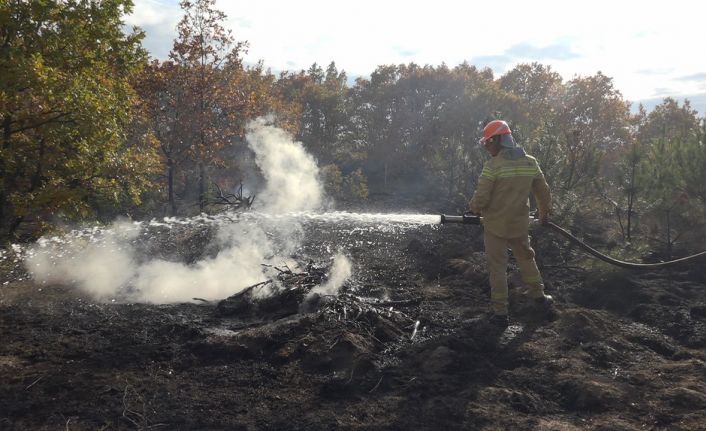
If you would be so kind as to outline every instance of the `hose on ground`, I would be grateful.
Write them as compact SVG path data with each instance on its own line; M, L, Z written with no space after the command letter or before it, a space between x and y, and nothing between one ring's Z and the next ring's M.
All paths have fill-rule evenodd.
M558 233L577 245L585 251L597 258L611 264L622 268L644 270L659 269L689 262L701 258L706 257L706 251L701 252L696 254L669 261L654 263L637 263L627 262L615 259L600 252L591 247L579 239L563 228L557 225L552 222L548 222L546 226Z

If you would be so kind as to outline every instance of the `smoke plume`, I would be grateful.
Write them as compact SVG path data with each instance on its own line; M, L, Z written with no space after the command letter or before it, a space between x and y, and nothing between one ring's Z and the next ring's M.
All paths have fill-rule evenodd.
M191 302L195 297L211 300L222 299L256 283L275 278L269 265L294 264L287 259L301 243L303 236L302 226L292 218L287 220L270 217L259 219L241 217L237 223L219 223L215 243L217 252L190 265L161 259L143 258L135 248L135 240L140 238L151 225L172 228L178 223L181 227L195 222L196 218L183 220L167 219L163 222L150 224L116 223L91 241L76 237L40 241L24 263L36 281L74 285L101 301L114 300L159 303ZM248 123L246 139L255 156L255 160L266 181L265 187L258 195L256 210L263 213L276 214L318 210L322 206L323 194L316 163L299 142L294 142L286 132L269 124L267 119L261 118ZM335 292L350 274L350 263L344 258L336 258L328 282L320 289L330 292Z
M351 276L352 270L352 265L349 259L343 254L339 253L335 257L329 273L327 281L323 284L314 288L309 292L308 296L312 296L316 294L321 295L336 295L347 279Z
M293 141L285 131L268 124L266 118L260 118L251 122L247 127L246 138L250 147L256 153L256 162L262 171L266 181L266 188L261 194L261 202L264 202L263 212L294 212L319 209L322 203L323 190L319 178L319 170L314 158L305 151L301 143Z
M39 241L37 247L24 262L36 281L44 283L70 283L99 300L113 299L117 290L128 283L135 275L136 269L129 242L138 235L139 231L132 223L125 221L117 221L96 242L94 237L85 238L77 237L64 242Z

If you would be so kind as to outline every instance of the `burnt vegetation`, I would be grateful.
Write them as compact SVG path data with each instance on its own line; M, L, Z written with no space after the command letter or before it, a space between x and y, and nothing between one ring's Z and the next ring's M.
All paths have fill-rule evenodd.
M0 289L0 374L4 383L0 392L0 421L6 429L164 429L461 429L576 430L702 429L706 400L703 387L706 364L706 280L703 273L686 267L642 274L600 265L591 268L565 265L550 244L538 244L549 292L557 299L557 314L551 320L527 307L514 266L510 268L511 323L505 331L488 324L482 316L489 303L480 232L464 226L410 226L379 230L339 224L326 229L316 222L305 226L306 241L298 253L299 265L273 267L270 278L221 300L169 305L129 303L97 303L65 285L35 285L30 281L10 281ZM326 282L332 269L327 245L347 243L356 270L336 294L311 295L312 290ZM198 254L190 237L175 244ZM355 247L368 241L380 241L384 247Z

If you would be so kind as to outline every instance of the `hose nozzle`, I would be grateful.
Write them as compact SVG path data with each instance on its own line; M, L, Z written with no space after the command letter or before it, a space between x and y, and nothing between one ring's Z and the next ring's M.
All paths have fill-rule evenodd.
M441 214L441 224L452 223L464 224L479 225L481 224L481 216L475 215L468 213L466 213L461 216Z

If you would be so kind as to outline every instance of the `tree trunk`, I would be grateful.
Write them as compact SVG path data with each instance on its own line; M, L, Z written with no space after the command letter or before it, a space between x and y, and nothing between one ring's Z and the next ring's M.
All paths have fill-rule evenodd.
M672 255L672 251L671 228L671 209L668 209L666 213L666 221L667 227L666 225L667 232L666 230L667 242L667 259L671 261Z
M9 227L7 237L9 238L7 239L12 238L16 240L20 239L15 236L17 230L25 218L20 216L18 217L14 217L14 219Z
M11 212L9 207L8 194L9 183L7 174L5 171L5 163L4 160L0 162L0 237L3 237L6 230L6 219L11 219ZM5 115L2 122L3 132L3 138L2 147L4 151L8 150L10 145L11 129L11 119L10 115Z
M205 176L206 176L204 163L201 161L199 164L199 208L202 213L204 209L206 204L206 197L205 193L206 193L205 183L206 179Z
M30 192L36 191L42 185L43 167L42 165L46 150L46 143L45 139L41 139L40 142L39 153L37 158L37 162L36 169L31 181Z
M387 192L388 187L387 183L388 175L388 163L386 160L384 163L384 176L383 181L384 187L384 191Z
M622 211L619 206L616 206L615 209L616 217L618 221L619 227L621 231L621 236L625 241L627 238L622 218Z
M634 203L634 197L632 193L631 193L628 199L627 220L627 240L631 242L632 226L633 209Z
M167 160L168 178L167 177L168 185L168 201L171 213L170 212L171 217L176 215L176 206L174 196L174 162L172 158L168 156Z
M629 241L631 240L632 226L631 220L632 221L634 202L636 193L635 184L635 173L636 167L634 162L631 167L630 190L628 196L627 224L627 240Z

